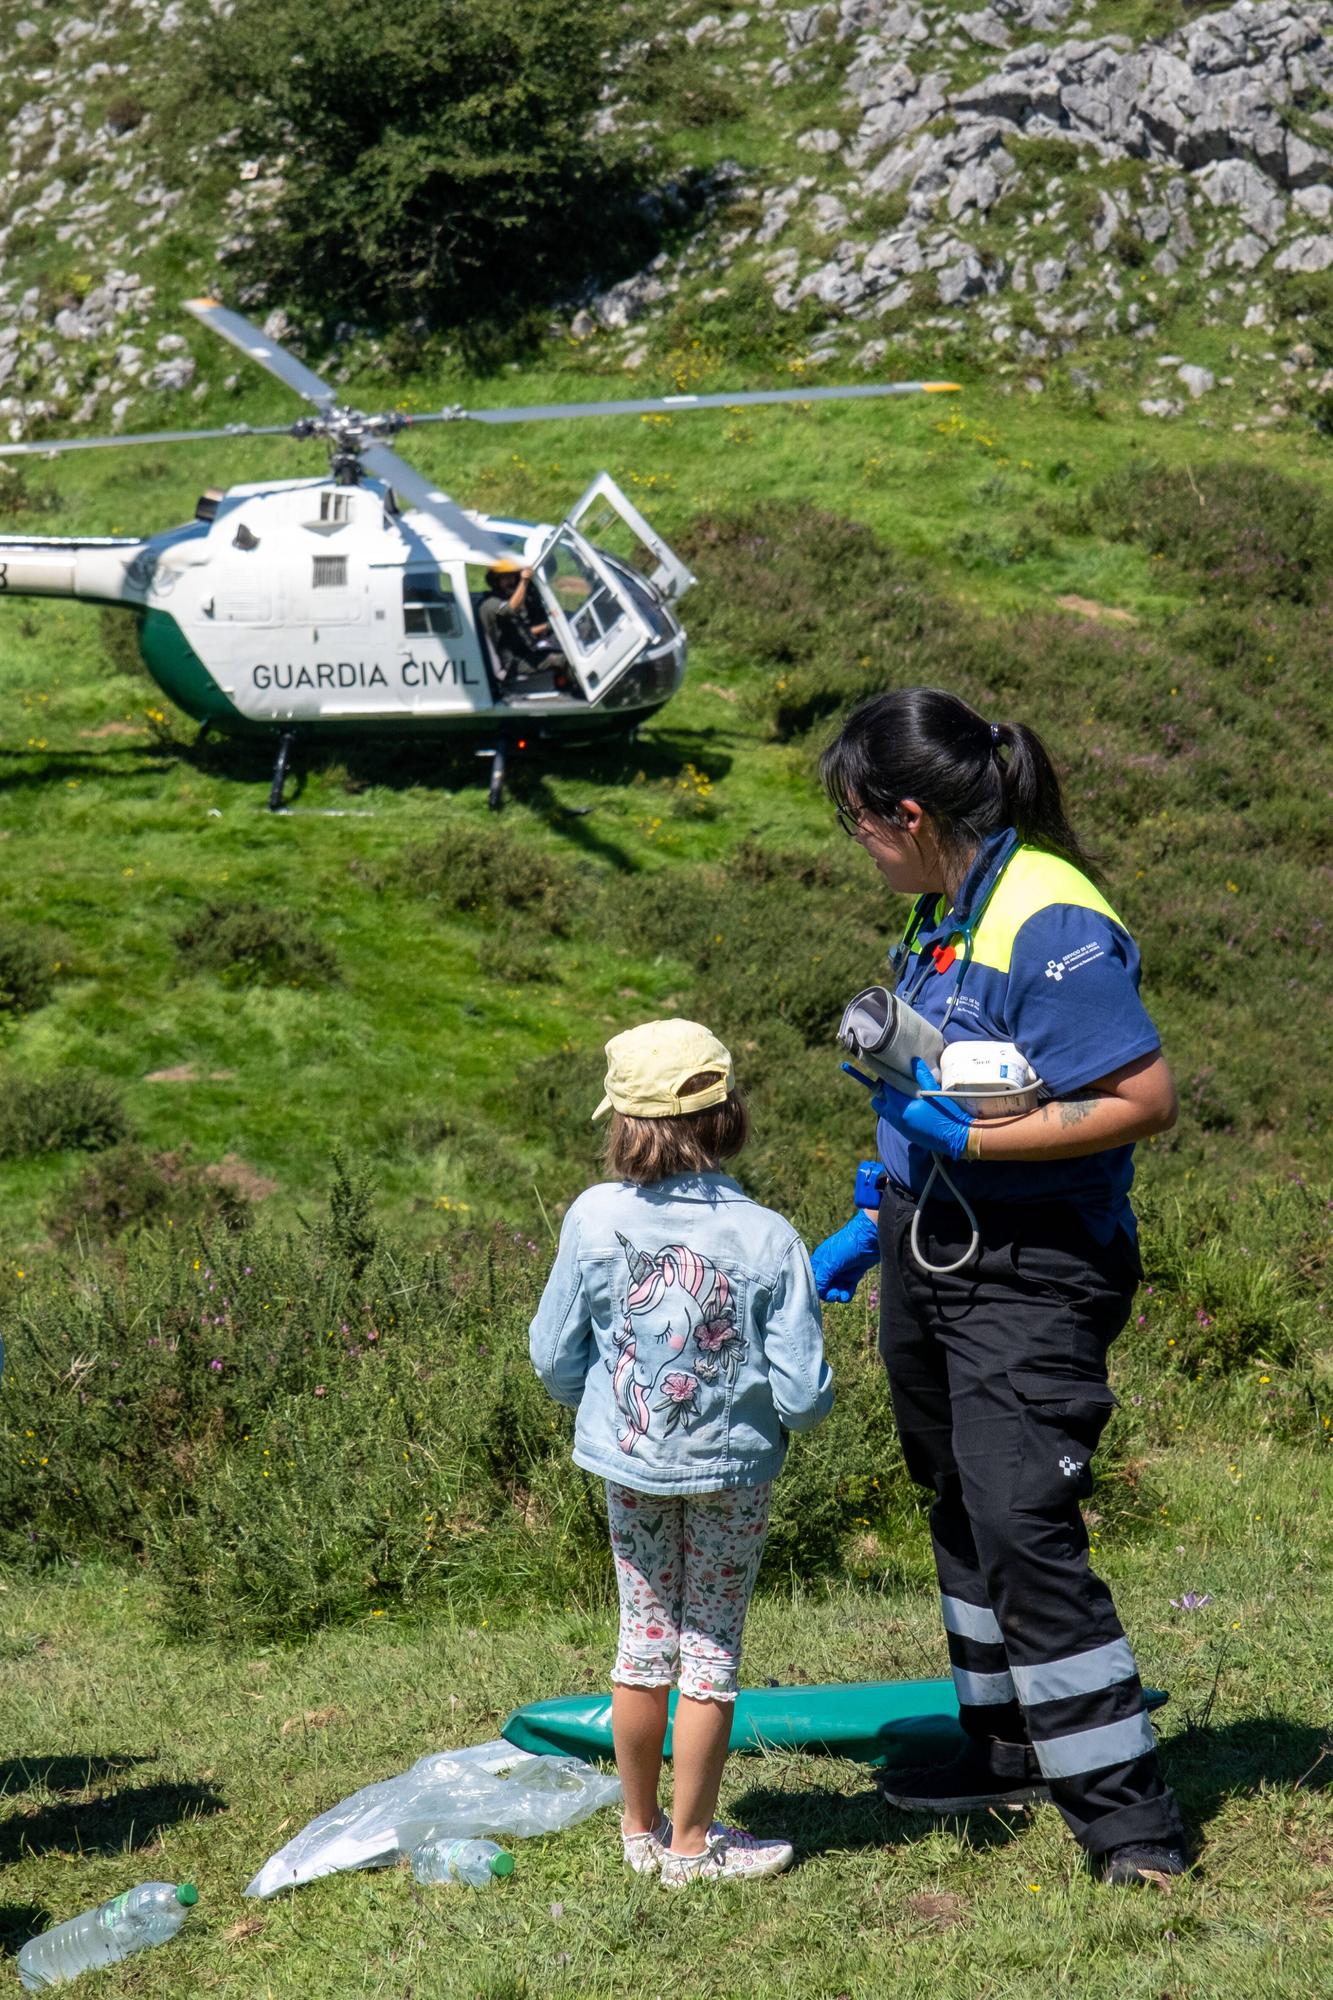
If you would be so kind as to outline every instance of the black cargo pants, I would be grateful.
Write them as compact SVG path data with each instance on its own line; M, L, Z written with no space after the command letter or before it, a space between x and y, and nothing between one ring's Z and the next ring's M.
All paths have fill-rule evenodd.
M1124 1233L1101 1247L1069 1205L979 1204L980 1252L967 1268L943 1277L922 1272L909 1248L912 1201L886 1189L881 1208L881 1348L909 1474L935 1495L930 1521L947 1638L963 1728L989 1748L999 1777L1018 1776L1024 1760L1000 1746L1030 1744L1052 1796L1078 1840L1094 1855L1133 1841L1182 1843L1183 1833L1175 1800L1163 1782L1136 1665L1106 1585L1092 1572L1080 1503L1092 1490L1090 1461L1116 1400L1107 1383L1106 1351L1125 1323L1141 1272L1136 1247ZM928 1261L946 1265L964 1252L970 1229L952 1197L928 1202L919 1236Z

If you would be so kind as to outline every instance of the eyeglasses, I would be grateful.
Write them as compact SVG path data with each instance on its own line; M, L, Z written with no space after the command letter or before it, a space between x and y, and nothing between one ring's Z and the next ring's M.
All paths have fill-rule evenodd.
M847 837L856 838L861 830L863 815L839 804L835 809L835 816L838 824Z

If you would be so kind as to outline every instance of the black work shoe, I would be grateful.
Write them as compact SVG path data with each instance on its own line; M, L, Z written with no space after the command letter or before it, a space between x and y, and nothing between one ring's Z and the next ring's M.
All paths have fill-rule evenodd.
M996 1771L996 1761L981 1746L972 1744L948 1761L932 1767L880 1772L876 1784L884 1802L900 1810L949 1814L995 1806L1018 1806L1050 1800L1050 1791L1040 1775L1034 1755L1018 1746L1001 1746L1014 1774L1005 1776Z
M1188 1860L1182 1848L1168 1844L1138 1843L1112 1848L1101 1859L1099 1871L1101 1881L1121 1886L1141 1884L1155 1875L1178 1876L1187 1872Z

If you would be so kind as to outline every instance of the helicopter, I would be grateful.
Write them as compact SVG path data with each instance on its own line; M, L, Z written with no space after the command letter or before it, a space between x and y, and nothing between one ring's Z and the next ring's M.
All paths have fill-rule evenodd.
M184 301L185 310L300 396L311 409L293 422L0 444L0 457L45 456L80 450L281 435L322 442L329 453L328 475L207 490L190 522L142 537L0 537L0 595L75 598L124 608L135 618L143 662L165 696L208 731L269 739L275 746L268 807L280 811L293 748L306 737L470 735L491 764L489 803L499 809L510 751L548 742L586 743L609 734L631 734L680 687L686 668L686 635L674 608L696 579L606 471L599 472L561 523L537 523L464 509L393 450L388 440L425 423L501 424L953 391L958 384L929 382L678 395L590 403L369 414L345 405L317 374L246 318L212 297ZM545 634L517 674L498 656L479 610L488 594L516 592L516 572L530 572L521 615ZM592 537L613 536L615 552Z

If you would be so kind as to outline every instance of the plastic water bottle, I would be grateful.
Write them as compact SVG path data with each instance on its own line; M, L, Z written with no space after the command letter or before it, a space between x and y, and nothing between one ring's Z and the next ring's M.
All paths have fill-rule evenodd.
M514 1871L514 1857L492 1841L432 1839L421 1844L411 1855L411 1865L416 1881L426 1885L462 1882L474 1888L488 1888L498 1878L508 1877Z
M151 1882L138 1885L30 1940L18 1955L17 1965L23 1989L32 1992L58 1986L90 1969L115 1963L142 1949L168 1941L180 1929L197 1898L195 1885Z

